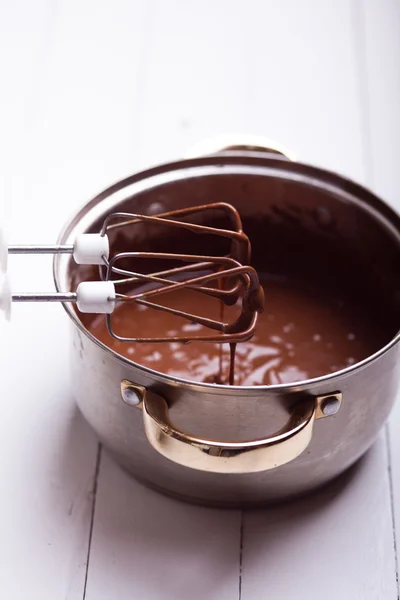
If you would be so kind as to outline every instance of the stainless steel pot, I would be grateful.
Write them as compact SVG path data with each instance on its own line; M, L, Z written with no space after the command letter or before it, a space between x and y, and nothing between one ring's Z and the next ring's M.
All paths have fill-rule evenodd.
M192 501L224 506L256 505L302 494L327 482L352 465L371 445L390 411L399 386L400 362L400 219L388 206L367 190L337 175L289 160L275 150L262 151L257 142L246 147L237 144L221 152L164 165L136 174L106 190L86 205L65 228L59 243L71 243L78 233L95 230L108 212L119 210L145 213L160 205L166 209L224 199L237 207L244 220L259 227L254 248L258 268L262 268L266 253L270 258L283 240L291 240L294 233L315 238L315 251L310 258L311 268L316 260L321 271L336 277L342 263L357 255L359 262L354 262L354 279L358 276L358 264L364 264L363 285L356 289L361 304L365 288L376 292L377 311L392 311L393 330L386 346L365 360L342 371L289 385L246 387L205 384L177 379L138 365L116 354L93 337L87 329L88 322L70 306L64 305L72 324L72 384L79 408L119 464L145 483L161 491ZM74 264L68 255L55 257L54 272L56 286L59 291L69 290L91 274ZM326 240L336 240L338 270L321 263L320 249ZM300 245L292 254L302 251Z

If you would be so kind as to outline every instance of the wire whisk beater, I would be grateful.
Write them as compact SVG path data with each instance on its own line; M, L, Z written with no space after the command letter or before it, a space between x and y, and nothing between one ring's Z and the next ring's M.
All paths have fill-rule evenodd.
M74 302L79 311L85 313L105 314L110 335L116 339L126 342L206 341L221 342L235 342L249 340L253 335L258 315L263 309L264 302L263 291L256 272L250 265L250 242L243 230L240 216L234 207L227 203L220 202L149 215L121 212L108 214L98 233L85 233L78 235L73 244L48 246L42 245L6 246L4 238L0 233L0 267L6 272L8 254L71 254L78 265L98 265L98 280L80 282L76 290L63 293L34 293L12 294L4 276L0 285L0 309L9 314L12 302ZM115 329L113 315L115 308L120 303L136 303L158 311L168 312L203 326L207 332L201 335L189 333L183 337L124 337L123 332L118 334ZM123 233L124 239L135 241L138 226L159 228L162 235L171 230L180 235L179 229L191 235L208 235L209 254L181 252L121 251L114 242L117 233ZM166 306L162 301L166 295L187 288L191 293L210 296L227 305L240 304L240 314L230 322L214 319L172 306ZM228 246L225 255L213 256L212 249L223 238ZM216 214L223 216L229 226L217 227L203 223L209 219L211 224ZM140 269L140 264L146 264L146 269ZM148 268L154 265L154 271Z

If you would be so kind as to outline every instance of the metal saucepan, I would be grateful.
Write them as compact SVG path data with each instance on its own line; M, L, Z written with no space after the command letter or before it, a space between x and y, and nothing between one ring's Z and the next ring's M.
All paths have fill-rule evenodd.
M174 378L144 367L118 355L94 338L88 330L88 316L78 315L72 306L64 305L72 323L72 386L80 409L105 446L122 466L143 482L159 490L192 501L224 506L256 505L302 494L327 482L352 465L371 445L389 414L399 387L400 361L400 218L376 196L358 185L338 175L290 160L274 149L264 151L257 142L244 145L235 144L219 152L159 166L134 175L104 191L85 206L66 227L60 236L60 243L71 243L78 233L96 230L106 214L112 211L146 212L153 203L167 210L189 205L226 200L238 209L252 242L255 267L260 270L271 267L283 244L290 243L289 259L303 260L307 268L316 270L322 285L341 285L341 272L344 267L353 275L354 293L362 304L365 291L376 297L376 311L391 315L392 326L387 345L368 358L339 372L288 385L241 387L199 383ZM56 286L59 291L69 290L89 275L66 254L55 257L54 272Z

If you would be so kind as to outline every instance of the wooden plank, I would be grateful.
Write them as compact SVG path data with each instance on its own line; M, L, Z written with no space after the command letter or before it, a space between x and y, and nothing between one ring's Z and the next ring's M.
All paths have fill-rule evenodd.
M67 329L61 324L59 311L41 305L33 318L21 310L16 312L13 324L5 332L2 328L0 354L1 368L0 391L3 407L0 425L0 469L3 479L0 526L2 541L0 546L1 596L11 600L28 597L35 599L49 598L75 600L81 599L85 580L89 528L92 503L92 491L96 454L96 441L74 405L70 395L66 356L62 349L68 346Z
M13 186L10 171L18 156L18 151L23 145L23 140L26 133L27 117L34 93L35 82L42 70L43 58L43 50L48 42L47 28L52 12L52 7L48 0L39 0L35 4L24 2L22 6L16 3L0 3L0 62L1 84L0 117L0 159L2 167L0 171L0 206L3 219L8 218L11 208Z
M17 308L12 325L1 329L0 360L1 369L0 394L4 403L0 428L0 467L2 478L1 523L2 543L0 548L1 596L10 600L22 598L82 599L85 579L92 497L91 493L95 468L97 443L72 402L69 392L67 364L67 325L58 307L39 306L36 310ZM18 232L24 241L32 240L35 230L38 217L52 212L52 196L44 195L33 202L24 192L29 189L28 171L44 167L24 150L29 138L29 130L34 114L32 110L38 100L37 84L41 79L52 44L51 34L55 24L54 3L41 1L36 3L3 4L0 8L0 65L2 77L0 158L2 162L0 186L7 231L12 235ZM21 289L38 289L41 284L52 290L51 261L34 263L34 270L30 259L10 260L10 276L15 285L21 281ZM47 218L47 227L53 227L55 220Z
M40 0L34 5L25 1L23 6L12 3L0 3L0 69L2 76L2 86L0 120L1 134L0 147L3 151L12 148L18 140L18 135L25 131L26 119L34 93L35 83L40 75L45 53L48 49L49 37L48 27L52 21L54 4L46 0Z
M31 217L39 228L42 235L52 240L63 222L78 207L103 188L135 170L134 165L137 161L136 129L138 119L136 107L138 81L141 75L142 48L148 5L142 1L118 0L112 3L90 0L61 2L58 11L58 28L52 37L53 47L48 54L38 87L38 96L31 111L29 130L20 151L26 159L24 178L30 184L22 189L23 183L16 182L17 190L14 195L23 193L26 200L27 221ZM54 221L41 224L36 212L36 201L43 197L52 198L58 209L49 211Z
M382 435L379 441L354 469L324 491L291 504L253 513L246 513L244 519L244 548L242 570L242 599L288 598L337 600L337 598L396 599L397 595L392 547L392 534L387 480L385 443Z
M363 42L365 49L366 90L368 99L366 106L368 116L369 132L368 138L371 167L370 185L400 214L400 174L398 166L400 162L400 115L399 111L400 97L400 4L394 0L384 0L378 3L374 0L366 0L364 14ZM390 419L390 425L387 429L387 438L389 461L389 475L391 488L393 516L393 524L395 536L394 542L396 551L398 592L400 597L399 569L400 525L400 441L398 433L400 425L400 403L399 398Z
M399 112L400 92L400 6L396 0L365 0L363 13L361 14L363 26L361 33L365 51L365 80L363 104L368 117L369 132L367 137L371 159L371 172L369 176L369 184L400 213L400 175L398 166L400 155L400 116Z
M113 598L129 600L133 597L152 599L174 600L189 598L193 600L231 600L238 597L239 547L239 514L234 511L224 511L194 506L161 496L138 483L123 472L105 455L101 462L86 600Z
M0 121L2 128L0 147L5 166L1 183L9 240L13 242L54 242L64 219L100 187L121 175L120 169L131 170L133 129L130 117L133 110L134 66L131 60L138 43L131 23L130 31L123 18L128 8L136 26L140 31L140 5L134 11L130 2L99 3L88 0L83 2L44 2L2 6L0 25L2 51L0 61L7 64ZM97 441L79 415L69 391L68 353L69 347L68 322L59 306L37 306L17 305L11 327L1 331L0 358L1 371L0 391L4 406L0 427L1 472L3 476L0 561L1 596L10 600L24 598L81 599L84 593L92 506L93 481L96 467ZM48 258L12 257L9 268L14 291L53 290L51 262ZM114 28L115 53L110 51L110 31ZM125 108L120 112L118 101Z
M142 114L140 120L140 156L143 164L181 156L187 147L203 138L222 133L250 133L266 136L283 144L295 152L301 160L334 169L363 181L362 142L356 67L353 57L353 44L349 10L350 0L316 2L312 0L284 0L280 2L251 0L244 3L230 0L185 2L177 0L159 3L153 14L152 34L148 44L148 68L142 84Z

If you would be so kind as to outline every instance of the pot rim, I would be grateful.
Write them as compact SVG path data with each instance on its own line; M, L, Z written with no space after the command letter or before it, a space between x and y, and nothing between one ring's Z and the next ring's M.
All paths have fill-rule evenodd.
M289 161L284 157L251 151L226 151L202 157L173 161L140 171L117 182L104 190L82 206L68 221L59 234L58 242L60 245L91 208L101 204L105 198L126 187L158 175L194 167L234 165L262 166L300 174L311 183L325 183L345 195L350 196L372 209L398 237L400 246L400 216L373 192L346 177L327 170L300 162ZM136 368L154 377L158 380L162 379L171 384L182 385L194 389L207 389L220 392L232 391L239 392L289 392L332 381L351 374L364 368L385 354L400 341L400 330L387 344L371 355L359 362L338 371L317 377L294 382L270 385L244 386L198 382L163 373L137 363L119 354L101 342L83 325L73 307L67 303L63 303L63 307L75 326L100 348L119 362L127 366ZM62 291L60 281L59 256L55 255L53 262L53 278L57 292Z

